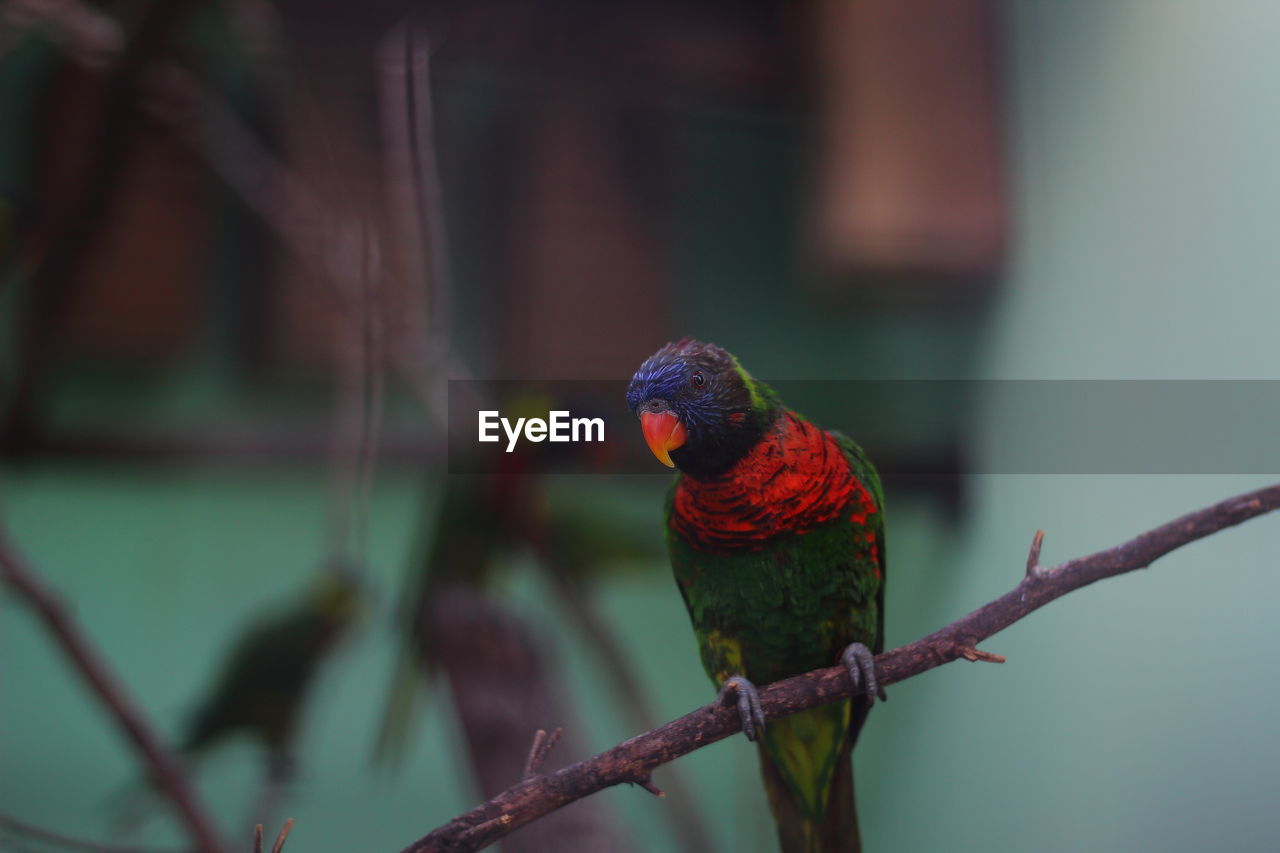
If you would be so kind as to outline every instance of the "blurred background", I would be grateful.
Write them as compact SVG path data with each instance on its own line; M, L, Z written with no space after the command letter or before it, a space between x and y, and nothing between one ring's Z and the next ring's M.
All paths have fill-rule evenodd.
M297 818L293 850L394 850L520 778L535 730L565 728L545 766L566 765L712 698L662 552L659 516L669 476L597 474L598 458L570 459L573 475L532 474L529 459L487 476L449 476L443 432L447 379L625 379L662 342L687 334L719 343L768 379L1278 379L1280 123L1280 9L1262 0L1209 0L684 2L299 3L294 0L4 0L0 17L0 510L11 541L60 595L161 733L182 752L223 833L248 847L252 823ZM1005 666L954 664L896 686L868 723L855 756L863 837L869 850L1274 849L1280 754L1273 723L1280 525L1266 518L1176 552L1155 568L1075 593L987 642ZM995 437L1026 415L996 382L961 400L949 393L833 400L812 382L793 407L864 442L889 473L888 645L910 642L1007 590L1019 579L1034 529L1046 528L1045 564L1109 546L1184 512L1267 482L1261 474L994 473ZM0 813L67 834L167 850L185 838L126 745L21 600L0 597ZM754 749L734 737L657 771L665 801L635 789L610 789L510 838L504 850L773 850ZM51 849L4 822L4 849Z

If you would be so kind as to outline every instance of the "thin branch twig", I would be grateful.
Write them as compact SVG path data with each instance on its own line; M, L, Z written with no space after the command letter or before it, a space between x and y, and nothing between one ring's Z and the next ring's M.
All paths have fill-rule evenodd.
M1097 581L1145 567L1171 551L1216 532L1280 508L1279 484L1228 499L1171 521L1115 547L1026 574L1010 592L925 637L877 656L876 669L881 686L899 682L961 657L988 661L999 656L977 651L977 644L1059 597ZM651 786L650 773L659 766L740 731L740 721L735 708L713 703L554 773L532 777L441 826L406 847L403 853L477 850L555 810L605 788L624 783ZM776 718L849 697L852 686L845 668L837 666L786 679L760 689L760 698L767 718ZM1038 564L1038 548L1033 547L1032 564Z
M1039 574L1042 570L1040 563L1040 556L1045 534L1043 530L1037 530L1034 536L1030 547L1026 565L1026 575L1031 576Z
M160 791L172 801L200 853L219 853L223 848L214 827L187 778L179 761L158 736L93 645L81 632L61 603L10 545L0 530L0 579L24 600L41 619L66 656L100 701L106 706L153 776Z
M522 779L527 779L537 774L546 756L559 741L563 733L563 728L557 728L549 733L544 729L537 729L526 763Z
M971 662L984 661L982 662L1001 663L1006 662L1006 658L1002 655L985 651L972 647L960 648L960 656Z
M295 819L289 817L286 821L280 831L272 847L272 853L280 853L283 849L285 842L291 831L295 823Z

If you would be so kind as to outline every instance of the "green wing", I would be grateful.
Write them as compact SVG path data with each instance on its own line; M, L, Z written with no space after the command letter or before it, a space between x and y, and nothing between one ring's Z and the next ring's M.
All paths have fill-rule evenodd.
M873 653L880 654L884 648L884 594L887 577L887 566L884 530L884 514L885 502L882 484L877 470L860 446L850 438L836 431L830 432L848 460L855 475L872 494L878 511L873 519L868 520L874 533L877 549L880 574L879 588L876 595L877 625L875 640L871 647Z

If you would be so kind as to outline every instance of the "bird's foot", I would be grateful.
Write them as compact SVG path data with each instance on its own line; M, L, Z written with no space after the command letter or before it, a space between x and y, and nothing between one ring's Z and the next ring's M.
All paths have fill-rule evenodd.
M842 653L841 662L848 672L854 687L854 695L865 694L872 703L878 698L883 701L888 699L886 693L878 684L875 670L874 657L868 647L860 643L851 643Z
M717 697L717 701L727 704L735 701L740 718L743 732L750 741L756 741L757 733L764 731L766 722L757 689L749 680L740 675L735 675L725 681Z

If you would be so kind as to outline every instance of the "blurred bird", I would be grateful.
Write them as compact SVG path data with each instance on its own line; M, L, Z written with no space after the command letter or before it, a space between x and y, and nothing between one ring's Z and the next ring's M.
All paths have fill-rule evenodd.
M234 734L248 735L265 751L266 765L263 788L255 803L255 822L263 822L275 799L292 775L294 743L308 692L322 663L365 610L367 594L358 573L347 564L335 562L320 573L300 600L252 622L234 642L205 695L191 715L178 751L192 771L210 750ZM154 814L159 802L151 785L134 782L109 798L117 833L124 837L138 830Z
M428 516L423 531L427 544L403 595L406 604L400 653L374 753L374 762L394 766L405 752L423 677L429 682L438 667L429 623L442 593L457 585L480 590L490 589L515 555L527 551L554 586L554 590L578 627L589 635L594 649L616 655L615 642L590 605L588 586L601 572L629 566L651 567L661 554L661 540L631 519L563 490L550 497L545 480L534 468L547 451L523 448L501 457L501 470L487 474L454 474L446 477L434 514ZM607 666L616 678L629 679L626 664L611 659Z
M853 786L851 750L878 691L871 654L883 647L884 545L881 486L875 469L855 442L819 428L784 406L770 387L750 376L732 355L711 344L687 339L665 346L642 364L629 385L626 398L654 455L665 464L680 470L666 503L667 542L675 577L691 618L706 671L726 699L735 699L747 737L757 741L766 789L784 853L860 850ZM846 665L857 689L856 697L765 723L753 682L764 684L839 662Z
M291 775L293 742L309 688L323 660L365 609L365 593L356 572L343 564L324 570L301 601L252 623L236 642L222 665L220 674L190 720L180 751L192 760L236 732L253 736L267 753L269 777L277 782Z
M501 689L474 677L459 681L459 667L499 671L542 656L537 648L502 648L492 635L471 640L464 653L456 647L459 610L502 612L498 588L507 571L516 566L541 572L572 630L600 661L604 679L617 696L633 732L652 728L658 723L632 663L609 622L594 604L595 582L608 573L654 570L662 555L661 536L630 503L576 477L551 482L540 473L549 461L580 471L606 471L613 460L598 445L542 444L498 454L495 473L447 475L434 511L424 514L424 555L412 565L403 595L400 647L373 756L375 763L395 770L407 754L420 696L442 670L449 674L455 713L464 732L495 721L466 719L476 707L496 704L492 695L484 702L471 702L461 691L476 690L510 694L513 681L527 680L528 672L505 675ZM712 849L696 806L697 798L677 768L667 768L664 786L671 794L669 812L679 849L690 852ZM499 407L509 417L536 416L571 405L544 394L508 396ZM525 727L532 715L550 713L550 725L561 725L573 709L552 701L541 708L525 707L516 724ZM473 751L473 769L482 783L495 770ZM557 684L546 684L541 692L551 698L564 694ZM486 738L491 746L512 733L492 730ZM589 399L572 403L574 413L591 412ZM566 748L574 749L572 732L565 736ZM522 727L518 737L526 742L531 733ZM512 782L507 774L493 793ZM537 632L523 631L514 636L527 638ZM533 559L512 560L522 552Z

